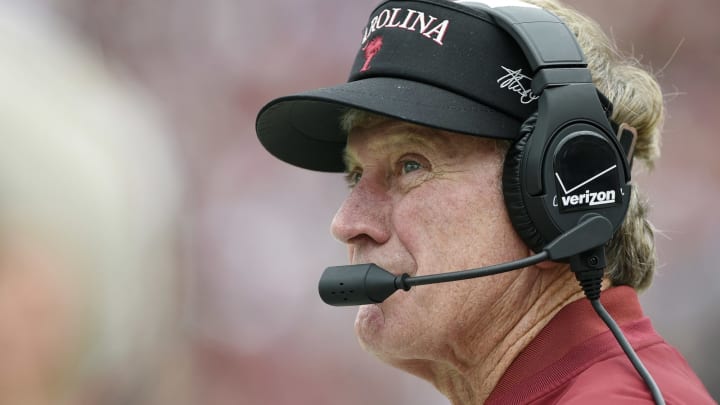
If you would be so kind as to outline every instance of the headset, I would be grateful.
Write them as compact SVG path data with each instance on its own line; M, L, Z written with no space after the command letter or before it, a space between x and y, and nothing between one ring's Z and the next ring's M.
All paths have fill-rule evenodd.
M608 116L612 111L611 103L595 88L583 54L572 33L565 24L553 14L541 8L529 7L487 7L486 11L495 19L496 23L513 37L520 46L535 74L532 83L532 91L538 98L538 111L526 120L521 127L519 137L508 150L503 173L503 189L505 202L512 224L525 243L536 252L541 251L549 242L577 225L583 217L589 214L600 215L610 222L614 233L621 225L629 208L631 171L626 155L632 152L621 145Z

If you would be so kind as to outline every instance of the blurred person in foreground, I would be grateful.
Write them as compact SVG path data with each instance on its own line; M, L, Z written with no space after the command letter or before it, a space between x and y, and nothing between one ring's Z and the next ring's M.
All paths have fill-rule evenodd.
M0 229L0 340L4 354L0 366L0 405L124 404L181 403L184 361L173 357L180 352L176 274L177 217L181 187L176 171L177 165L163 127L151 112L151 104L109 70L64 25L39 9L10 3L0 6Z
M597 24L553 0L498 0L476 1L419 0L382 2L370 15L348 83L273 100L259 112L256 128L261 142L275 157L306 169L333 172L345 171L351 191L332 222L332 234L348 246L351 264L374 263L392 273L394 288L407 290L413 277L512 262L541 252L546 255L519 270L460 282L419 287L386 297L368 299L357 313L355 327L361 346L385 362L431 382L455 404L664 403L714 403L683 357L657 334L641 308L636 294L650 285L655 266L653 230L647 219L647 204L630 182L631 163L651 167L658 155L664 110L662 94L656 81L631 58L622 58ZM604 306L619 324L660 390L641 378L598 313L600 289ZM527 35L522 43L501 23L503 17L518 23L515 29ZM565 256L554 251L569 240L575 250ZM558 236L583 231L560 244ZM531 193L536 178L544 188ZM353 294L355 290L338 290L337 295Z

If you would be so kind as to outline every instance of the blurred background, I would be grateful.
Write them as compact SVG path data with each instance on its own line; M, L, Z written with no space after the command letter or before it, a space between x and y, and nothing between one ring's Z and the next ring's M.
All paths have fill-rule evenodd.
M378 1L202 0L37 0L33 2L0 0L1 9L45 30L47 36L65 35L133 99L149 120L161 122L160 135L175 159L174 173L182 184L176 225L181 237L172 284L160 290L174 297L177 322L170 325L174 350L156 350L165 374L146 403L231 404L443 404L448 402L426 383L382 364L360 350L353 333L354 309L339 309L323 305L317 294L317 280L325 266L346 263L345 248L329 235L329 222L347 192L341 176L298 170L269 157L255 137L254 122L257 111L271 98L345 81L368 16ZM657 241L661 266L652 288L640 297L656 328L685 355L715 398L720 399L720 358L714 345L720 338L720 271L720 217L714 209L720 199L720 136L711 128L718 113L720 62L720 3L716 0L605 0L570 0L566 1L600 22L626 53L633 55L657 75L667 96L668 114L661 158L655 170L635 177L653 204L652 221L662 232ZM157 178L156 156L139 148L129 156L130 166L157 180L142 194L150 201L170 193ZM42 84L29 81L26 91L32 94Z

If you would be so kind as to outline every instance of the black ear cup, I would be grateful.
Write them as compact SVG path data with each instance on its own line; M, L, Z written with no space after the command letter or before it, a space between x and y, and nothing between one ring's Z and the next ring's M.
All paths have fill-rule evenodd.
M507 152L504 164L503 177L503 185L504 199L508 213L515 230L526 244L535 252L540 252L548 242L543 237L536 227L531 218L524 202L521 187L522 163L524 159L524 152L528 141L535 127L537 121L538 113L533 113L521 126L519 139L512 144Z
M544 250L548 244L570 231L590 216L605 218L615 233L622 223L628 210L631 178L626 155L616 136L617 132L609 118L613 104L595 87L591 73L573 32L551 13L543 11L500 7L492 13L498 23L520 43L533 74L530 90L537 102L536 113L527 118L521 127L518 137L507 152L503 170L503 190L506 209L515 230L529 248L536 252ZM577 249L585 248L583 244L578 244Z
M547 116L544 122L538 113L534 113L522 124L518 140L511 145L506 154L503 172L503 190L506 209L515 230L528 247L535 252L540 252L555 238L574 227L588 214L601 215L611 223L615 232L623 221L628 208L630 187L624 160L612 136L598 127L582 120L570 121L560 120L566 124L548 126Z

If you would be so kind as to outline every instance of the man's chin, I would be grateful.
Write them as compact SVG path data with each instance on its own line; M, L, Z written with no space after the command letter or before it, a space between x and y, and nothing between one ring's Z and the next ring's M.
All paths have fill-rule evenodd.
M382 332L385 324L385 316L380 305L376 304L372 304L359 307L355 321L355 332L359 342L363 349L371 353L378 351Z

